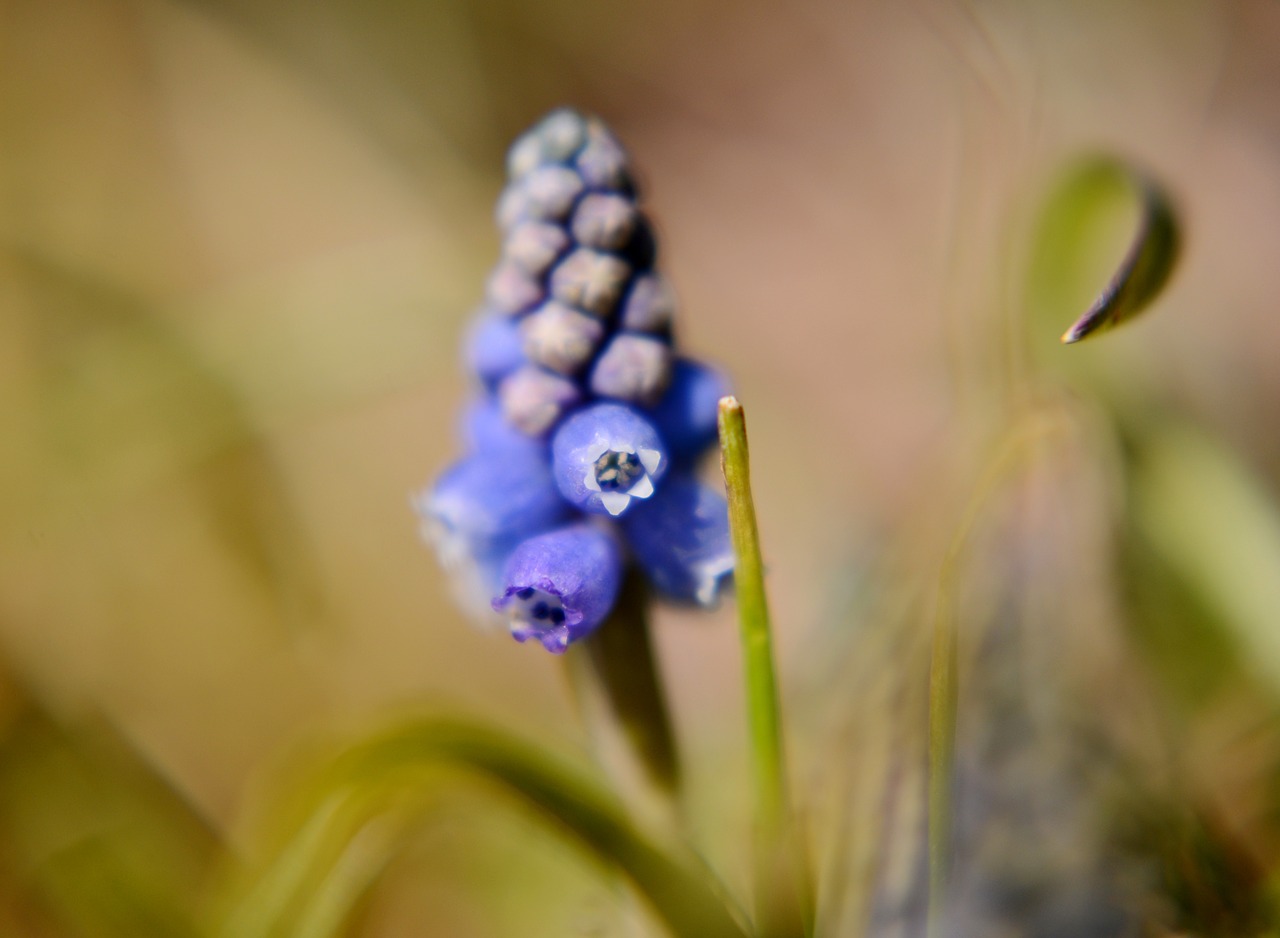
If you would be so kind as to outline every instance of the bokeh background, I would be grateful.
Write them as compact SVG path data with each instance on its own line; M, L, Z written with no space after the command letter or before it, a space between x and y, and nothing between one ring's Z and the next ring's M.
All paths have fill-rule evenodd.
M1116 456L1088 427L1170 418L1208 437L1255 497L1240 510L1261 525L1238 543L1205 543L1216 557L1271 544L1280 478L1280 97L1280 8L1269 0L1051 3L654 0L650 3L177 0L2 0L0 7L0 523L0 933L20 935L114 934L82 892L96 877L66 874L66 857L88 838L120 833L146 860L152 838L185 855L160 893L203 909L214 844L247 849L264 790L310 740L356 730L389 710L428 706L485 716L568 752L586 746L557 660L467 624L418 532L408 499L457 453L453 417L468 391L456 350L498 245L491 219L507 143L547 109L565 103L603 116L633 153L661 239L661 263L679 293L681 343L732 372L751 423L757 498L800 775L818 813L846 801L847 779L827 770L897 746L878 706L924 678L910 641L868 654L860 639L920 612L910 583L929 583L990 443L1045 386L1082 432L1007 520L1022 533L993 535L987 572L1017 568L1053 612L1087 619L1066 651L1024 664L1029 685L1073 662L1106 717L1132 695L1144 717L1122 734L1144 752L1157 725L1178 766L1161 777L1246 840L1232 843L1265 870L1273 843L1255 824L1271 805L1275 656L1264 662L1280 569L1263 565L1243 606L1258 645L1225 628L1210 681L1203 647L1172 632L1188 604L1171 600L1145 633L1115 595ZM460 789L414 831L351 926L360 935L622 934L616 892L532 822ZM1040 351L1105 282L1107 266L1046 316L1028 298L1036 218L1063 167L1096 151L1122 156L1166 185L1185 225L1183 257L1167 292L1140 322L1078 349ZM733 867L745 810L742 699L731 607L710 615L659 609L656 632L709 853ZM1030 555L1041 548L1093 573L1055 581ZM974 590L980 619L1001 605L999 586ZM1211 499L1192 480L1171 501Z

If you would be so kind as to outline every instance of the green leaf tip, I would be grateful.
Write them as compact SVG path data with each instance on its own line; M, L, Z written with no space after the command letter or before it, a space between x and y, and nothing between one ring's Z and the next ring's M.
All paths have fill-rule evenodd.
M1082 200L1081 211L1101 210L1100 204L1121 182L1126 198L1136 198L1140 212L1139 221L1122 261L1104 290L1089 308L1061 337L1062 344L1072 344L1133 318L1149 306L1165 287L1177 263L1181 245L1180 226L1170 199L1164 188L1146 173L1118 160L1105 158L1089 162L1064 185L1063 198Z

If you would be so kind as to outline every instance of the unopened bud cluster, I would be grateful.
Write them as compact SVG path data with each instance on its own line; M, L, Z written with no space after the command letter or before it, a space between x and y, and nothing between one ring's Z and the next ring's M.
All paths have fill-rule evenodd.
M416 500L426 531L465 599L478 597L506 616L517 640L536 638L553 653L588 635L608 617L627 565L634 564L667 599L711 605L733 565L724 497L693 479L694 462L716 439L716 403L729 389L720 372L675 353L673 342L674 295L656 267L656 238L640 207L628 156L599 119L562 108L551 113L517 140L507 155L507 183L495 210L503 246L466 340L466 363L482 391L463 414L461 430L467 453Z

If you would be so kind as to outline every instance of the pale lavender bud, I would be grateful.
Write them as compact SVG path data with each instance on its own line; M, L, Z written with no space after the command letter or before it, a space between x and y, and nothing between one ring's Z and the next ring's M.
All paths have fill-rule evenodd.
M646 273L636 277L622 305L618 327L624 330L666 336L670 334L672 321L676 310L675 294L664 277L656 273Z
M534 278L542 278L554 263L563 255L570 245L570 239L563 227L552 223L531 221L518 224L510 230L503 244L503 258L521 269Z
M631 273L630 265L616 257L585 248L580 248L573 251L552 270L550 280L550 292L555 299L603 318L612 314L626 286Z
M673 367L671 349L665 341L650 336L623 332L612 337L597 359L590 374L589 387L596 395L651 407L661 399L670 382Z
M572 376L583 370L596 355L604 339L605 329L600 320L561 303L549 301L523 319L520 324L523 341L523 350L528 359L561 374Z
M578 202L571 220L570 226L574 239L582 246L604 251L620 251L630 243L637 227L638 213L632 200L614 193L588 193Z
M568 162L586 141L586 120L578 113L568 108L561 108L553 111L517 139L508 152L507 163L508 176L512 179L519 179L543 164Z
M630 174L626 152L618 141L602 122L594 118L588 118L586 124L586 142L575 158L575 166L588 187L594 189L610 189L631 193L634 189L634 182Z
M497 211L498 223L505 230L522 221L529 220L561 221L567 217L584 188L582 180L574 170L560 165L545 165L532 170L522 178L509 184L499 201Z
M501 262L492 271L486 285L486 304L493 310L510 315L516 315L529 309L541 302L545 294L542 284L519 267L509 262Z
M513 426L529 436L541 436L557 424L567 411L581 402L582 392L573 381L531 363L518 369L504 379L498 387L498 397L504 418Z

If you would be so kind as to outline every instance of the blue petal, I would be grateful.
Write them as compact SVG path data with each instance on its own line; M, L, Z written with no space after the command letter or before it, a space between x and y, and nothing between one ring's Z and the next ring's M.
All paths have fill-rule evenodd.
M523 340L516 320L499 312L483 311L473 319L464 341L464 357L470 371L487 387L492 389L506 376L526 362L523 350Z
M654 426L630 406L610 403L597 403L581 410L567 418L552 438L552 456L555 479L560 491L569 502L587 512L620 516L637 502L648 498L667 471L669 460L664 446Z
M549 652L561 653L573 642L585 637L602 623L612 609L622 577L624 559L613 535L588 524L575 524L526 540L517 547L507 563L502 591L493 601L493 609L509 614L513 636L522 642L530 638L537 638Z
M682 462L693 460L717 439L718 401L732 391L727 377L717 369L693 360L681 358L676 361L670 385L658 404L646 413L656 427L669 448L673 459Z
M563 524L572 514L556 488L543 447L512 448L498 454L482 453L464 459L447 469L431 488L417 497L415 505L421 517L424 536L433 546L465 604L471 607L493 595L494 578L517 545L528 538Z
M526 435L513 426L504 418L498 400L488 395L483 395L475 398L465 405L458 422L459 437L465 449L473 453L502 453L513 448L530 450L544 454L543 458L547 458L547 441Z
M726 579L733 571L734 560L725 499L717 491L701 484L685 473L675 473L666 479L662 488L653 499L639 505L623 519L623 529L634 556L657 590L668 599L710 607L715 604Z

